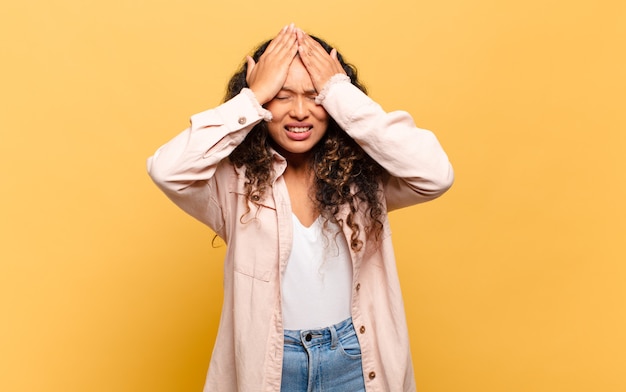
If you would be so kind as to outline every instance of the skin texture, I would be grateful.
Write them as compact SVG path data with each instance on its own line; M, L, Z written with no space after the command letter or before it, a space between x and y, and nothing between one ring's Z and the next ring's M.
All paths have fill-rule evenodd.
M337 57L337 53L334 48L330 54L316 41L307 34L292 24L284 27L271 42L257 63L251 57L247 56L248 67L246 79L250 88L255 94L259 102L263 105L276 96L285 83L289 67L298 54L307 71L316 90L320 91L332 76L338 73L346 73Z
M311 150L321 139L327 130L328 122L328 115L322 106L316 104L315 99L317 92L307 71L302 62L299 58L295 58L289 68L284 85L275 97L264 106L273 114L273 119L268 125L269 135L277 146L278 151L290 161L295 161L307 155ZM302 132L305 128L308 131Z
M285 27L271 40L260 45L229 81L225 101L233 98L245 87L250 88L263 106L272 112L273 121L258 123L229 157L234 166L246 168L245 198L253 205L272 187L274 156L271 150L275 150L287 160L287 167L282 177L287 185L293 211L303 225L308 226L321 215L325 221L335 221L352 229L349 247L358 252L362 244L358 234L364 231L369 235L377 236L381 233L384 207L381 203L379 186L385 171L351 138L336 123L321 106L315 105L314 98L334 74L347 74L351 83L365 93L366 89L358 80L356 68L345 61L337 51L319 38L310 36L293 25ZM311 134L289 138L289 125L303 125L311 127ZM368 218L363 225L355 223L354 217L358 212ZM350 209L346 218L338 218L338 212L347 205ZM243 222L247 212L241 218Z
M250 87L257 97L273 115L273 119L268 125L268 132L276 148L289 162L284 175L291 201L293 211L303 225L310 226L317 218L319 212L309 192L314 182L314 174L309 165L311 150L322 138L326 132L328 123L328 115L322 106L315 104L316 94L332 76L340 72L344 73L334 49L329 55L319 43L293 25L289 25L281 30L257 63L248 55L248 67L247 80Z

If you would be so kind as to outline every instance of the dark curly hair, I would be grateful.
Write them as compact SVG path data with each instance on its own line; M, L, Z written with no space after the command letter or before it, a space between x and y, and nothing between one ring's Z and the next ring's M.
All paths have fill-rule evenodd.
M359 237L361 230L365 230L366 236L372 234L378 237L382 230L382 217L384 210L381 202L379 185L384 171L381 166L365 153L363 149L336 124L330 117L328 127L324 136L313 148L310 164L315 176L315 184L311 196L315 202L320 214L327 220L334 220L341 225L346 224L352 230L350 246L354 251L359 251L363 244ZM254 203L259 200L271 185L273 162L271 146L272 141L268 133L266 123L262 121L253 128L242 143L228 157L236 167L246 166L245 174L247 179L245 190L248 203ZM246 80L247 70L247 61L230 79L225 97L225 102L240 93L243 88L248 87ZM344 61L342 55L338 53L337 57L353 85L366 93L366 88L358 81L356 67ZM252 58L257 62L271 41L267 40L254 51ZM362 228L355 221L355 214L362 208L366 219L366 227ZM336 216L344 204L350 208L345 222ZM319 38L312 36L329 54L332 49L330 45Z

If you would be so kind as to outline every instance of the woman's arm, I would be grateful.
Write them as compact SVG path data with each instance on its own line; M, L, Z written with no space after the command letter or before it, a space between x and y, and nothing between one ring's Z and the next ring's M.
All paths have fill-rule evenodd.
M262 104L272 99L281 88L286 78L289 67L297 51L296 27L292 24L283 28L269 44L256 63L249 55L247 59L246 80L250 88L244 88L241 93L225 103L213 109L192 116L190 127L163 146L148 160L148 171L153 180L166 194L173 201L184 210L216 230L220 223L215 216L220 212L209 209L220 206L214 195L218 188L211 181L218 166L241 143L252 128L262 120L271 121L271 113L262 108Z
M433 133L416 127L409 113L399 111L387 113L375 102L351 83L339 61L336 50L327 53L323 47L304 32L298 30L299 54L309 73L316 89L319 93L316 102L322 104L331 117L374 159L388 172L384 185L388 211L433 199L444 193L452 184L454 177L452 168L447 156Z
M416 127L411 116L407 112L399 111L387 113L374 101L349 82L345 76L336 76L329 82L320 95L323 106L339 125L374 159L390 174L385 181L385 192L389 211L436 198L450 188L454 179L453 169L444 150L433 133Z
M217 107L192 116L190 127L159 148L147 162L148 172L152 179L171 200L188 213L217 230L218 223L212 221L208 207L214 196L214 187L209 184L219 163L225 158L243 141L250 130L263 119L269 119L270 114L257 103L250 90L244 89L241 93L225 103Z

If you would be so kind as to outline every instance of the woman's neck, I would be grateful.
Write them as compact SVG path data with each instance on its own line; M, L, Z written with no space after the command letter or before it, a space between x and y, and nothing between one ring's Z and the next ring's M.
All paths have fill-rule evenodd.
M287 167L283 175L288 191L291 203L291 207L293 212L303 225L308 227L317 219L319 212L314 201L315 192L313 191L314 179L314 174L309 161L294 161L287 159Z

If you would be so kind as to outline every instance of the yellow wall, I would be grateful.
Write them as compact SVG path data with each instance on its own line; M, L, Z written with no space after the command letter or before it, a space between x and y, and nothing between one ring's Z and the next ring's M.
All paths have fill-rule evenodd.
M276 1L181 1L115 0L95 2L78 0L25 0L4 2L0 8L0 165L2 185L0 211L0 391L34 391L73 392L200 391L209 359L221 304L221 260L225 249L211 247L212 233L177 209L152 184L145 173L145 160L156 148L186 126L189 115L219 103L226 81L248 50L290 21L333 42L358 66L372 96L388 110L410 110L419 125L436 131L455 165L458 180L449 194L436 202L393 213L392 220L411 333L418 386L421 392L584 391L625 391L626 337L626 223L626 147L625 92L626 2L620 1L576 1L414 0L282 2Z

